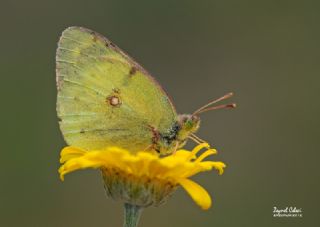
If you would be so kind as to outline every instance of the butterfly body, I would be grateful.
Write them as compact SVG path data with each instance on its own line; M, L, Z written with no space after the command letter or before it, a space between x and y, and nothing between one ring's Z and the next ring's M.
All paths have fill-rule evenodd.
M117 146L135 151L148 149L157 151L163 154L167 154L184 145L189 135L198 130L200 121L198 117L191 115L178 115L171 101L158 83L139 65L111 42L97 33L81 27L70 27L63 32L58 44L56 59L57 87L58 91L57 102L57 111L61 130L65 139L68 144L90 150L111 146Z

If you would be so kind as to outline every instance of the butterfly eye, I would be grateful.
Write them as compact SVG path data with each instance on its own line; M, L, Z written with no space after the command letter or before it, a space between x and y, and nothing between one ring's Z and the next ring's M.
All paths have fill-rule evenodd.
M189 118L186 122L186 124L188 127L192 127L193 123Z

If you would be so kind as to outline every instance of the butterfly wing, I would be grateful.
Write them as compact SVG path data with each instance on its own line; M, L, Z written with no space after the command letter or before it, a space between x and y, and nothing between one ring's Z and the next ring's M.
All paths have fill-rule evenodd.
M85 149L97 149L114 145L133 150L146 149L152 142L153 133L150 127L154 127L160 132L169 130L176 120L177 115L175 109L167 95L152 77L139 65L110 41L93 31L79 27L70 27L65 30L60 38L56 55L56 67L58 95L57 100L57 111L59 119L60 128L67 143Z

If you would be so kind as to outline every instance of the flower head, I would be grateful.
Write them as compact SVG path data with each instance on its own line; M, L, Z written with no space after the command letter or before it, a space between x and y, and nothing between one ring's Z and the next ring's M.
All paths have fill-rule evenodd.
M60 161L62 165L59 170L60 176L63 181L64 175L75 170L89 168L97 168L101 169L107 194L111 197L116 199L120 199L127 203L145 207L152 205L158 205L164 202L175 190L180 185L184 188L195 202L203 209L208 209L211 205L211 198L205 189L195 182L188 178L200 172L212 170L213 168L217 170L219 174L223 174L224 162L204 161L205 158L216 153L216 149L210 149L208 144L204 143L195 147L192 151L182 150L178 150L175 154L165 157L159 157L158 155L145 151L141 151L134 154L127 150L116 147L110 147L100 150L85 151L75 147L65 147L61 152L61 157ZM198 152L204 148L208 149L197 157Z

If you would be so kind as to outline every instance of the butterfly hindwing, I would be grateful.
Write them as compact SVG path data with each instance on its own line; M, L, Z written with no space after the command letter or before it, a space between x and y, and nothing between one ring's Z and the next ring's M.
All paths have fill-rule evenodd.
M114 145L133 150L143 149L152 143L153 134L150 125L160 131L167 131L176 119L176 112L170 100L161 88L145 70L123 52L104 37L90 30L78 27L70 27L64 31L59 41L56 58L57 84L58 91L57 104L57 110L60 121L60 127L65 139L68 144L87 149L94 149Z

